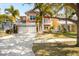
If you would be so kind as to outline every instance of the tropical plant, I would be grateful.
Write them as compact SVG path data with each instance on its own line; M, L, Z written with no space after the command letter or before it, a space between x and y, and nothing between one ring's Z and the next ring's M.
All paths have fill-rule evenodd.
M60 4L52 3L51 2L52 10L52 17L54 17L58 16L59 11L62 10L63 4L58 3ZM57 21L60 21L55 18L50 19L53 20L51 22L51 26L55 27L54 28L54 30L58 30L59 28L59 22Z
M36 17L36 23L39 23L39 25L38 25L41 32L42 28L42 22L43 16L47 15L45 14L50 14L52 17L52 8L51 10L52 6L51 8L50 4L42 3L36 3L34 9L32 10L39 10L39 13Z
M7 21L11 21L12 23L12 17L5 14L0 14L0 22L4 22L6 20Z
M67 4L69 3L67 3L63 5L63 7L68 6L66 7L72 8L72 10L76 11L71 13L70 13L69 17L65 18L57 17L53 17L51 18L56 18L62 20L67 20L72 22L76 24L77 26L77 44L75 45L79 46L79 3L74 3L76 4L72 3ZM75 15L75 13L78 19L76 20L72 19L73 15Z
M76 11L68 6L64 6L65 11L64 16L65 14L65 18L69 18L70 15ZM66 31L66 32L70 31L68 29L68 20L65 20L65 23L66 27L65 25ZM64 5L64 4L63 3L63 5Z
M5 9L6 12L7 10L9 14L11 14L14 24L16 22L16 18L19 17L20 13L19 15L19 10L14 8L15 7L11 6L10 7Z

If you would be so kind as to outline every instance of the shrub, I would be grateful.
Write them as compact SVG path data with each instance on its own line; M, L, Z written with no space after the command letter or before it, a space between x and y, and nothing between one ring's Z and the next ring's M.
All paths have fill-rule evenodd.
M18 27L15 23L14 25L13 30L14 33L18 33Z
M12 31L14 30L10 29L5 31L7 32L5 33L10 34L14 32Z

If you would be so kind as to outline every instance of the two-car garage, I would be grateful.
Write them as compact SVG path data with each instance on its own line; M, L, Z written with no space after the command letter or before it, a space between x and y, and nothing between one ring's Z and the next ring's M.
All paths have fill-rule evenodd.
M26 32L31 33L35 33L36 31L36 26L34 25L26 25Z
M35 33L36 31L36 27L35 23L25 24L21 23L23 24L19 24L18 29L19 27L19 33L25 33L23 32L30 33Z

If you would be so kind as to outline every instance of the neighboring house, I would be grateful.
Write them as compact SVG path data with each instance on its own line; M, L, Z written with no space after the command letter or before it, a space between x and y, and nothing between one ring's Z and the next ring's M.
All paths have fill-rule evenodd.
M58 30L60 25L62 31L64 26L65 28L66 26L65 27L66 23L66 22L62 20L56 19L51 18L50 15L46 14L47 15L43 16L42 21L42 31L48 31L50 29L52 22L54 27L55 27L54 30ZM26 31L29 32L36 32L36 15L40 12L36 12L31 10L32 11L29 11L25 13L26 15ZM67 21L68 23L67 22L69 31L73 31L72 32L76 31L76 25L73 23L69 21ZM39 26L38 27L38 31L40 31ZM54 24L55 24L55 25L54 26Z
M26 16L20 16L20 20L21 22L26 23Z
M13 28L13 24L9 21L5 21L7 22L2 22L2 28L4 31L9 30Z
M28 32L36 32L36 16L39 12L32 11L28 11L27 13L26 11L26 23L27 29L26 27L27 31ZM49 15L45 15L42 21L42 31L48 30L50 26L51 22L51 17L50 19ZM38 31L40 31L39 26L38 24Z
M21 33L26 32L26 16L20 16L20 17L17 22L18 28L18 32Z
M20 17L17 22L17 25L20 26L26 26L26 16L20 16Z
M17 19L15 20L19 23L26 23L26 16L21 16Z

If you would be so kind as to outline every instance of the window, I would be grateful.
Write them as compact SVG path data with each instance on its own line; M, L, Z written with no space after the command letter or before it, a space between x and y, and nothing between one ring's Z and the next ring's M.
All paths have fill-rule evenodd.
M44 23L49 23L51 21L47 18L45 18L44 21Z
M48 30L48 26L44 26L44 29L47 30Z
M34 16L30 16L30 20L35 20L36 17Z

